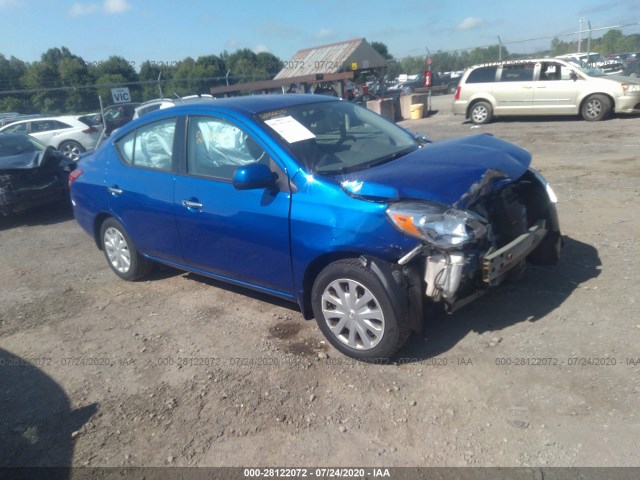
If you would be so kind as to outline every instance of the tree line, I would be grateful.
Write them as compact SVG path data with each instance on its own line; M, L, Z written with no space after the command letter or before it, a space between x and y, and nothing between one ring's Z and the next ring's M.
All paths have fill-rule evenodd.
M48 49L38 61L28 63L14 57L7 58L0 53L0 112L38 113L87 112L99 110L99 94L107 105L111 103L110 88L118 86L128 86L133 101L142 101L159 97L161 93L169 97L208 93L212 86L268 79L272 78L281 70L282 62L277 56L267 52L255 53L249 49L241 49L231 53L224 51L218 55L201 56L195 59L188 57L178 61L145 61L138 67L135 63L119 56L112 56L104 61L86 61L65 47Z

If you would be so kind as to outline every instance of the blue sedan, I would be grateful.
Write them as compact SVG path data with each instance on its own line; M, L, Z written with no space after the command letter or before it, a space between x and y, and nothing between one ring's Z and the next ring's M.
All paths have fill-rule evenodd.
M424 300L455 310L509 278L521 276L526 263L553 264L558 260L561 240L553 190L539 173L530 168L530 153L487 134L434 143L410 133L362 107L334 98L315 95L266 95L197 102L158 111L124 126L96 151L81 160L70 179L75 218L101 249L114 273L125 280L136 280L147 274L155 263L162 263L297 302L305 318L314 318L330 343L345 354L362 360L391 357L413 332L422 330Z

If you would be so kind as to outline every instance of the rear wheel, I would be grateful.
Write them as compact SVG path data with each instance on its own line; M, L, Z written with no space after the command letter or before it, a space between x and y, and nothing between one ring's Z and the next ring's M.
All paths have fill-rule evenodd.
M487 102L483 101L479 101L472 106L470 112L469 116L471 120L474 124L485 124L490 122L493 116L492 109L491 105Z
M363 265L361 261L356 259L348 259L335 262L327 266L318 276L313 286L312 295L312 306L318 326L330 343L341 352L353 358L364 360L379 359L386 359L393 355L405 342L409 334L409 330L406 320L398 317L388 293L374 272Z
M102 249L104 253L109 265L116 275L125 280L132 281L141 278L150 272L152 264L138 252L121 224L112 218L108 218L102 224L100 237Z
M75 161L79 159L81 153L85 151L84 147L80 143L73 141L66 141L59 145L59 150L62 154L71 159Z
M584 102L581 109L581 114L584 120L589 121L599 121L608 117L611 112L611 103L608 97L600 94L596 94L588 97Z

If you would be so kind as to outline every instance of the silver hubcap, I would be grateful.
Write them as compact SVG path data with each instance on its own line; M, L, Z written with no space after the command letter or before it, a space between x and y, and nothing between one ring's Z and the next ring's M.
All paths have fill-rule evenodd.
M475 122L483 122L487 117L488 112L487 111L486 107L482 106L478 106L473 109L472 113L472 117Z
M596 100L590 100L587 104L587 114L590 118L594 118L601 114L602 109L602 105L600 101Z
M73 160L75 160L80 159L79 158L81 151L80 147L76 144L68 143L62 146L61 151L62 154L72 159Z
M377 300L371 292L359 282L349 279L339 279L330 283L323 292L322 299L322 312L327 325L338 340L352 348L362 350L367 350L376 346L381 340L384 334L385 325L383 312Z
M109 260L114 269L121 273L126 273L129 271L131 261L130 252L126 241L120 231L115 228L111 227L104 232L104 246Z

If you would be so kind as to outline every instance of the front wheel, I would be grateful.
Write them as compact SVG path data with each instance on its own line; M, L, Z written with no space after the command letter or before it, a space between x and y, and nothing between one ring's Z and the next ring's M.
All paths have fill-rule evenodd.
M403 345L409 334L406 319L398 317L388 293L377 276L357 259L345 259L330 264L319 274L314 283L312 293L312 306L318 326L330 343L343 354L361 360L388 359Z
M588 97L584 102L581 109L581 113L584 120L589 121L599 121L608 117L611 112L611 104L609 98L603 95L597 94Z
M492 111L491 105L487 102L483 101L479 101L472 106L469 114L471 121L475 124L485 124L490 122L493 116Z
M140 278L148 274L151 269L151 262L142 256L137 250L128 236L122 225L113 218L108 218L102 223L100 236L102 249L104 253L109 265L116 275L125 280L132 281Z

